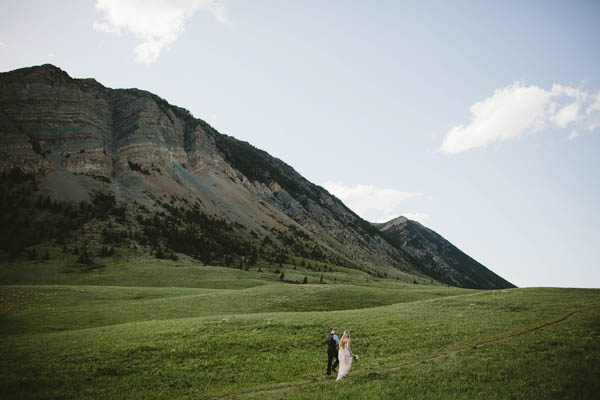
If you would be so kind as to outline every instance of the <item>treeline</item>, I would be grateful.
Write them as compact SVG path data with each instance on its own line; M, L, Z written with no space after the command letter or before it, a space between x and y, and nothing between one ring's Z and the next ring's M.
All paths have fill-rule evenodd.
M182 198L178 205L173 199L169 203L157 200L157 204L165 210L146 215L138 214L136 219L142 229L137 239L141 244L150 246L158 258L170 258L171 253L181 253L189 255L207 264L213 264L246 269L259 263L276 264L291 263L294 256L326 261L331 259L317 244L307 242L309 237L298 229L282 232L272 228L271 235L267 234L260 239L257 233L247 229L241 225L215 216L208 215L201 211L197 203L191 204Z
M125 207L117 205L113 196L100 193L93 193L91 203L83 202L77 203L56 201L47 196L41 195L33 176L22 172L18 169L13 169L8 173L0 174L0 249L7 254L10 259L22 254L25 248L53 239L57 245L63 245L66 238L85 223L95 218L105 219L112 214L118 221L125 221Z
M185 199L172 197L170 202L157 200L155 205L159 210L150 210L145 206L133 202L127 206L117 203L113 195L96 192L92 194L92 202L59 202L41 194L33 177L17 170L0 175L0 250L11 258L22 256L39 259L43 256L31 254L31 246L50 241L67 252L77 255L82 262L89 262L92 256L108 257L115 254L115 247L127 247L135 243L149 248L155 257L176 260L178 253L186 254L206 264L248 269L258 265L295 265L297 257L302 259L299 265L316 271L327 270L326 264L347 265L345 261L313 240L302 230L294 225L279 229L263 226L266 233L259 234L237 223L204 213L197 202L192 204ZM84 225L93 220L101 223L81 237L74 236ZM89 242L98 242L104 246L100 252L90 253L86 247ZM309 262L305 263L304 259L313 260L314 266Z
M222 219L205 214L196 207L175 206L164 202L157 202L166 212L160 211L148 216L137 214L136 219L141 228L139 240L140 244L151 246L158 258L168 258L163 255L175 252L187 254L207 264L215 262L220 263L228 263L226 256L234 258L251 255L252 245L249 240L245 240L236 232L242 226L236 226Z

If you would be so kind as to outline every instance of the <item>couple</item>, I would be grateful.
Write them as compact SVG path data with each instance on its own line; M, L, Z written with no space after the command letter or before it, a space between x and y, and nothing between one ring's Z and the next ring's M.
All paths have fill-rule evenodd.
M328 361L327 370L327 375L331 375L331 371L337 372L335 369L339 362L339 372L336 381L338 381L346 377L350 369L354 355L351 351L350 346L350 336L349 331L344 331L341 341L337 336L338 330L337 328L333 328L331 332L327 336L326 340L327 344ZM339 352L336 348L336 344L339 345ZM334 358L335 362L331 365Z

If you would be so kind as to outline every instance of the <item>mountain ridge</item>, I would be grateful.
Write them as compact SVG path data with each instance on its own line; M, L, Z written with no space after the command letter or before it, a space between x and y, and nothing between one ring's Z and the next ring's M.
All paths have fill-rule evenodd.
M515 287L511 283L500 277L484 266L463 252L439 234L416 221L400 216L387 222L375 225L382 232L389 242L405 252L412 261L412 265L421 271L441 282L465 288L481 288L492 289L498 287Z
M336 263L364 270L376 277L394 277L409 280L414 277L424 280L433 276L415 261L416 255L389 240L389 233L361 218L325 189L308 181L289 165L248 143L220 133L203 120L196 118L186 109L172 105L157 95L138 89L110 89L93 79L74 79L58 67L46 64L0 74L0 150L2 157L0 173L8 174L15 168L34 177L40 194L57 201L78 201L94 203L94 192L114 197L115 207L140 204L155 213L173 216L179 225L168 232L160 231L152 244L154 252L169 243L163 236L191 228L177 207L224 221L229 225L240 243L267 237L274 244L266 254L285 252L288 261L297 256L311 255L321 262ZM222 244L207 252L206 260L226 262ZM250 256L241 244L231 258L242 263ZM192 233L209 241L208 233ZM273 255L272 260L284 261L282 255ZM449 282L460 285L463 281L455 279Z

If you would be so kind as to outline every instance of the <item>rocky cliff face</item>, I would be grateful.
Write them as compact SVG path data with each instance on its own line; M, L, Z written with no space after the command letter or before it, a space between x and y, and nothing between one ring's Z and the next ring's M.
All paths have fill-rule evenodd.
M171 106L163 100L147 92L136 90L114 90L106 88L92 79L72 79L63 71L51 65L44 65L1 74L0 79L0 120L2 152L6 156L0 167L3 171L17 165L38 175L46 176L61 167L72 173L111 178L119 176L122 171L130 170L130 162L142 171L148 171L160 165L175 163L192 168L200 166L201 153L213 140L185 110Z
M86 200L91 189L113 192L119 202L135 201L152 206L158 197L175 194L192 202L197 199L205 212L222 217L258 231L294 226L321 240L329 248L357 265L395 265L410 269L392 246L380 237L378 232L323 189L307 181L285 163L250 145L219 133L203 121L195 118L186 110L169 104L158 96L136 89L116 90L104 87L93 79L72 79L67 73L52 65L45 65L0 74L0 172L7 172L16 167L39 178L43 190L52 197L64 200Z
M439 281L450 285L468 288L480 288L491 289L515 287L511 283L503 279L461 251L437 233L416 222L403 217L399 217L382 224L374 224L382 233L388 241L407 255L411 264L424 274L432 277Z
M310 238L316 244L312 251L330 254L348 265L374 273L393 273L402 276L422 275L430 272L414 265L413 252L397 247L386 235L348 209L340 200L300 176L292 167L247 143L219 133L204 121L194 118L187 110L171 105L156 95L137 89L109 89L92 79L73 79L67 73L52 65L43 65L0 74L0 173L6 173L16 168L35 177L43 194L62 201L91 201L93 192L114 195L118 204L141 204L161 211L167 211L159 200L174 197L198 207L202 212L231 222L261 235L279 235L290 230Z

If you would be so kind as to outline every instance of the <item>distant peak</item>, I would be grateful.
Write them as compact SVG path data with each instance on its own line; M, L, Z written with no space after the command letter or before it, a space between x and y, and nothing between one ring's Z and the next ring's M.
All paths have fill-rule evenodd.
M49 63L45 63L47 64L42 64L41 66L37 67L37 68L41 68L52 69L61 71L65 72L62 69L57 66L54 65ZM35 66L31 68L36 68L36 67Z
M38 66L34 66L18 69L10 72L26 71L29 72L52 73L57 73L64 74L68 76L67 72L63 70L59 67L52 64L46 63L48 64L43 64Z
M404 225L411 220L403 216L400 216L383 223L373 223L373 225L381 231L386 231L392 228L405 226Z
M52 64L44 64L42 65L22 68L3 73L0 75L7 77L11 77L14 79L28 81L28 80L43 79L48 79L52 81L68 81L72 79L64 70Z
M0 75L3 79L14 80L22 82L42 82L65 83L77 83L84 86L100 87L103 88L104 86L93 78L73 78L64 70L57 66L52 64L42 64L42 65L27 67L14 70L7 72L0 73Z
M408 221L409 219L403 216L399 216L383 224L387 225L391 225L404 223Z
M57 75L66 76L66 77L71 78L68 73L59 67L55 65L51 64L43 64L43 65L31 67L32 71L38 71L43 74Z

